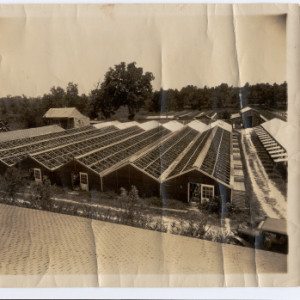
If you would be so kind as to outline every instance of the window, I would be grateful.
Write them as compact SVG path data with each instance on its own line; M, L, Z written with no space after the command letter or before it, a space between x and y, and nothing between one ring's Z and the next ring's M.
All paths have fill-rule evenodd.
M210 201L214 196L214 186L212 185L208 185L202 184L201 187L201 202L208 201Z
M80 173L80 183L83 184L88 184L88 175L85 173Z
M34 177L35 181L41 181L42 180L41 169L35 168L34 171Z

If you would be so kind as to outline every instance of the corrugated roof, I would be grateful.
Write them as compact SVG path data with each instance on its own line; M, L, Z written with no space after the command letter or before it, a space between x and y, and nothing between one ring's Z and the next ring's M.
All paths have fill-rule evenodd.
M64 129L57 125L48 125L50 126L45 126L27 129L9 131L0 133L0 142L10 141L12 140L28 138L52 133L64 131Z
M43 117L46 118L67 118L82 117L86 117L78 111L75 107L65 107L63 108L51 108L47 111Z

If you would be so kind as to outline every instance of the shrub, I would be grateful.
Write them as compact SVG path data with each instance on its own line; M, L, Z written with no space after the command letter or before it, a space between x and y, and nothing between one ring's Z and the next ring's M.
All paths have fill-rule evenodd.
M206 233L206 227L208 218L204 215L202 215L195 218L191 218L188 223L188 226L186 227L182 226L181 229L180 234L183 235L192 237L197 238L203 238Z
M137 215L141 214L139 213L139 207L137 206L139 198L137 188L134 186L132 186L130 191L128 193L125 188L121 188L121 194L119 198L120 200L120 206L122 211L121 214L121 222L124 224L132 225L135 223L135 219L141 217Z
M4 192L3 196L4 200L8 201L9 202L15 202L17 194L22 191L24 191L26 183L27 183L26 174L25 172L14 167L7 169L3 176L0 176L0 189Z
M228 217L228 213L233 210L233 206L232 204L227 202L227 203L224 202L221 197L217 196L214 197L208 201L203 203L199 203L198 207L201 211L205 211L209 213L215 213L224 218Z
M168 228L163 222L161 219L157 220L151 227L151 229L156 231L163 232L167 232Z
M52 187L49 179L45 179L41 182L34 182L31 184L30 191L30 200L32 207L40 209L48 210L52 210L53 209L54 201L52 198L53 193L55 188L53 186Z

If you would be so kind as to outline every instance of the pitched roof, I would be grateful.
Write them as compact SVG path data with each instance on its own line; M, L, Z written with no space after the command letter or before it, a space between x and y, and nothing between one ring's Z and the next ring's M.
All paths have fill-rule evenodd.
M155 128L157 128L158 129L160 125L159 122L155 121L150 121L146 122L138 124L139 127L145 130L149 130Z
M173 177L179 176L192 170L196 170L203 173L230 187L232 178L231 169L232 160L231 157L231 132L221 127L220 127L218 123L214 127L204 132L194 140L194 143L184 155L178 163L171 171L168 175L166 181Z
M18 130L16 130L5 132L0 133L0 142L9 141L19 139L29 138L42 135L58 132L64 131L64 129L57 125L48 125L50 126L45 126L33 128Z
M86 117L80 113L75 107L65 107L63 108L51 108L47 111L43 117L46 118L67 118L82 117Z
M232 132L232 126L224 121L220 120L217 120L215 121L208 126L211 128L213 128L217 126L227 131Z
M231 114L230 119L238 118L242 116L241 115L240 113L233 113L235 114Z
M249 111L250 110L254 110L250 107L249 106L245 107L239 111L242 113Z
M288 147L287 143L288 141L288 137L287 139L288 133L288 123L277 118L274 118L260 125L274 138L274 139L278 141L279 145L280 143L286 150Z
M202 132L208 129L209 127L208 125L198 120L194 120L194 121L188 123L188 126L200 132Z
M182 129L184 126L184 125L177 121L173 120L174 121L170 121L164 124L163 123L163 127L164 127L169 130L174 132L175 131Z
M287 235L287 223L285 219L279 219L271 218L267 218L264 222L262 226L262 230L265 231L273 232L285 235Z
M97 128L98 129L99 129L110 126L115 126L117 127L120 123L120 122L116 120L117 121L102 122L96 123L98 124L93 124L93 127Z

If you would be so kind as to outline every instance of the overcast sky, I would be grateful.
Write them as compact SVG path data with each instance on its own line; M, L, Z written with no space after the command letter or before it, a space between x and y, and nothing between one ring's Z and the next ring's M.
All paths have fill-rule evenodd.
M37 7L27 6L25 10L21 9L1 8L0 21L0 96L15 95L39 96L49 91L51 86L60 86L65 88L69 81L78 82L80 93L88 93L103 77L108 68L123 61L128 62L136 61L137 65L154 74L155 78L153 84L154 88L180 88L190 84L198 86L214 86L224 82L235 86L242 85L246 82L253 83L261 82L280 83L286 80L286 17L282 15L256 15L232 17L232 7L186 6L182 5L174 6L161 5L151 6L143 6L109 5L103 6L89 5L76 10L73 6ZM210 16L206 16L207 11Z

